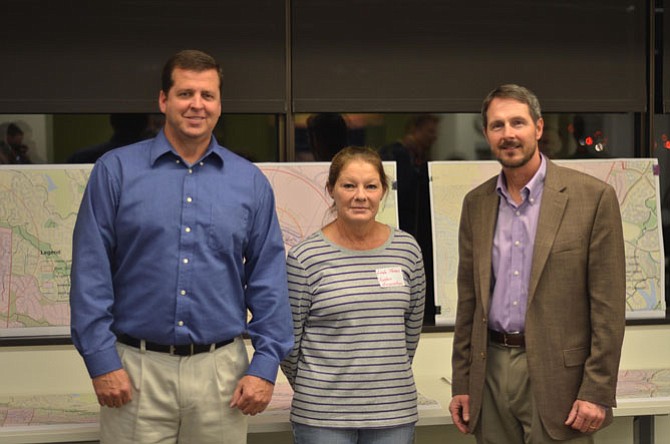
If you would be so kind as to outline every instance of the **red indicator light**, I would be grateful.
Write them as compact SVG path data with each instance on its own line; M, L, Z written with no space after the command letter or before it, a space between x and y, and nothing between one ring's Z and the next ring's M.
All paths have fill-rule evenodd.
M593 144L593 140L590 136L585 139L585 141L586 145L591 146Z
M670 141L666 140L664 144L664 146L665 148L670 150Z

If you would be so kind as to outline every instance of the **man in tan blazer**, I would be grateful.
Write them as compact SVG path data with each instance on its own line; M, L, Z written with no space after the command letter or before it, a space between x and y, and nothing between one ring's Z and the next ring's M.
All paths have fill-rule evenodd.
M502 172L470 192L464 199L459 236L458 304L452 357L453 383L450 411L455 425L462 433L474 433L479 443L537 444L554 442L593 443L592 433L612 422L618 370L625 325L625 256L620 210L614 188L590 176L555 165L540 153L538 144L543 128L539 102L531 91L516 85L504 85L490 92L483 105L484 134L494 155L502 165Z

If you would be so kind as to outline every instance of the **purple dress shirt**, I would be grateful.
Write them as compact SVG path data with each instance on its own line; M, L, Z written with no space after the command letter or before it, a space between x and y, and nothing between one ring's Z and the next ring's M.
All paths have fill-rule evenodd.
M497 184L497 191L500 196L497 222L495 231L492 254L492 294L489 315L489 329L510 333L525 332L525 318L528 299L528 289L532 265L534 241L538 222L546 172L546 160L543 155L539 170L522 190L522 201L518 206L508 192L504 173L500 173Z

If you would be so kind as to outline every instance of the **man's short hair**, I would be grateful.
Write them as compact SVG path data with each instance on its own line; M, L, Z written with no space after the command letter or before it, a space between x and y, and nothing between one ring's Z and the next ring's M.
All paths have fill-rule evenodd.
M542 117L539 100L533 92L526 88L515 84L504 84L494 89L487 95L482 104L481 113L484 131L488 125L487 112L491 102L495 98L512 99L528 105L529 111L532 118L535 123Z
M198 72L202 72L212 69L216 70L219 78L219 89L222 93L223 76L221 67L213 57L206 53L198 50L181 50L169 58L165 64L162 71L161 84L162 91L167 95L174 82L172 76L173 71L177 68L187 70Z
M439 124L439 119L436 115L432 114L424 114L412 115L406 123L405 128L405 134L409 134L413 132L417 129L422 127L428 124Z
M317 161L331 161L334 156L343 148L348 145L348 128L345 120L339 113L319 113L310 115L307 121L307 128L310 147Z
M6 131L6 135L11 137L19 135L23 135L24 133L20 128L19 126L13 123L10 123L7 128Z

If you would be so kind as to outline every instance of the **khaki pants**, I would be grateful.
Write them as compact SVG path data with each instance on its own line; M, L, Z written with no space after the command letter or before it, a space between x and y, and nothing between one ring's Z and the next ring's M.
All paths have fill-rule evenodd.
M486 374L486 381L483 396L480 420L474 433L479 444L593 444L593 435L585 435L571 440L557 441L548 436L541 422L538 412L535 408L529 379L525 349L521 348L510 348L491 343L488 347L488 358Z
M248 367L248 359L243 339L237 338L233 343L208 353L202 353L188 357L172 356L168 354L143 350L121 344L116 344L123 364L132 382L132 401L121 408L101 407L100 420L101 429L100 433L101 443L117 444L134 443L197 443L246 444L247 418L237 409L230 409L229 403L237 383Z

